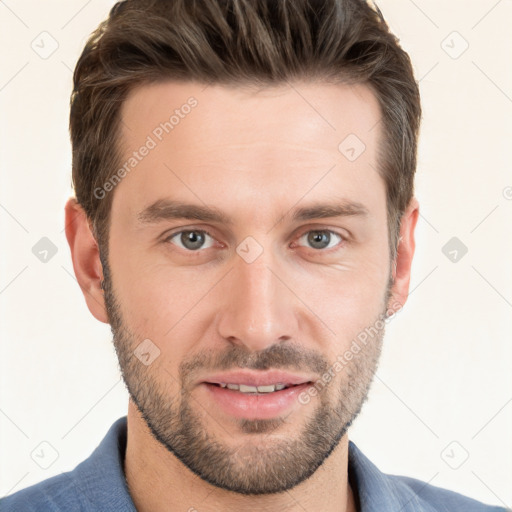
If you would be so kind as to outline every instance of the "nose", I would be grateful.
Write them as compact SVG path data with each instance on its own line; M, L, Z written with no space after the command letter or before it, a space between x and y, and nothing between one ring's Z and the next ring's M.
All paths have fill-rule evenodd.
M244 347L251 351L261 351L272 345L292 339L296 339L298 330L297 309L299 301L291 290L287 287L285 276L269 252L265 251L255 261L248 263L240 257L235 256L235 266L223 282L222 297L219 313L218 324L219 335L230 342Z

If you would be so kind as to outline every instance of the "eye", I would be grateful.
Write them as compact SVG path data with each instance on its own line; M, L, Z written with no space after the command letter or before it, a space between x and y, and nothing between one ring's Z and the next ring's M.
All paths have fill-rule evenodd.
M305 239L308 244L314 249L321 250L330 249L334 247L339 243L340 243L345 239L340 235L330 230L314 230L306 233L299 238L299 241Z
M184 230L171 235L164 240L166 242L175 243L179 247L188 251L196 251L200 249L206 249L213 246L213 239L209 233L203 230ZM208 246L204 246L207 236L211 241ZM174 238L177 241L173 242Z

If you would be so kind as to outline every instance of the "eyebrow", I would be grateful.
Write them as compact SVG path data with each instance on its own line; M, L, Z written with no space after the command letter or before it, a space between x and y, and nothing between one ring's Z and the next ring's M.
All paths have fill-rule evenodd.
M160 199L155 202L138 213L137 218L141 224L154 224L165 220L178 219L191 219L201 221L214 222L229 225L233 225L233 220L220 210L214 207L209 206L197 205L169 199ZM369 212L367 208L361 203L347 200L342 200L332 203L315 203L309 206L293 209L291 217L292 221L305 221L323 218L357 216L367 216Z

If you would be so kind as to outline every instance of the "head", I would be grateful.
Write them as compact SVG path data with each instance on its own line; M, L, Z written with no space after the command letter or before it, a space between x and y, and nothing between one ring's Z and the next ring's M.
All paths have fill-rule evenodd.
M333 451L362 407L378 362L386 319L406 302L414 244L414 229L419 209L412 193L420 115L419 95L409 59L387 27L379 11L360 0L306 1L235 0L197 1L120 1L88 41L75 70L70 122L73 151L73 179L77 200L67 203L67 235L72 251L75 271L93 316L111 325L120 366L132 400L154 437L191 470L215 486L246 494L281 492L307 479ZM250 378L284 371L300 380L300 389L278 392L295 398L285 406L244 409L244 401L219 387L219 376L242 368Z

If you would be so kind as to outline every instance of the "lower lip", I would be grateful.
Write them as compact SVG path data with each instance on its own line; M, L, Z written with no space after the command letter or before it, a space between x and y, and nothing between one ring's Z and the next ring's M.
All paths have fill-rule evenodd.
M300 405L298 398L300 394L313 384L306 383L270 393L263 394L248 394L211 384L202 382L201 387L205 388L209 395L224 412L231 416L247 419L268 419L277 417L289 411L293 404Z

